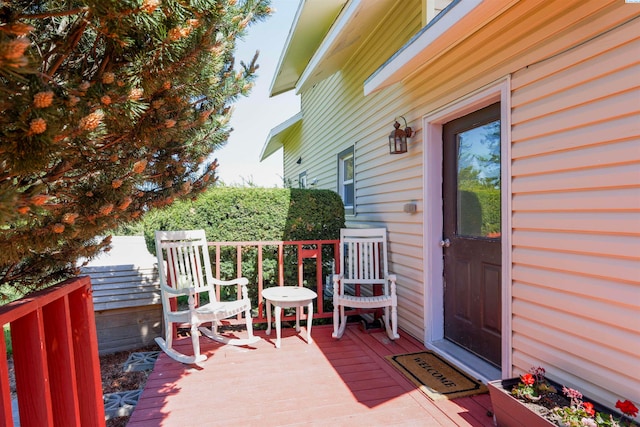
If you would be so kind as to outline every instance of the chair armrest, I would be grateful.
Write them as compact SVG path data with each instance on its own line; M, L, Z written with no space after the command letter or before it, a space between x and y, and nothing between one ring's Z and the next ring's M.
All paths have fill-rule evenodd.
M213 278L211 280L212 285L225 286L236 285L241 287L241 290L243 299L248 299L248 289L247 291L248 280L245 276L231 280L227 281L220 280Z
M230 285L237 285L246 286L248 283L248 279L245 277L242 277L226 281L220 280L213 278L212 277L211 282L215 285L225 286Z
M395 301L396 289L396 276L395 274L391 274L387 276L387 278L390 284L390 288L389 291ZM397 302L394 302L394 306L397 303Z
M183 288L177 289L162 283L160 285L162 291L170 294L177 297L177 296L188 295L192 293L195 293L195 288L191 287L192 288Z
M194 311L195 307L196 296L197 292L195 287L182 288L178 289L169 286L165 284L161 283L160 285L162 293L163 291L170 295L170 298L175 298L181 296L187 296L188 298L187 302L190 311Z

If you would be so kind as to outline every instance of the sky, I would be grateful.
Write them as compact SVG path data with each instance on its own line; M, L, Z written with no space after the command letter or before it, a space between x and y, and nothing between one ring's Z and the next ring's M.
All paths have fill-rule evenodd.
M234 110L230 123L233 130L225 147L214 152L213 157L218 159L219 165L217 172L220 181L227 185L240 185L250 182L259 187L283 187L282 150L278 151L262 162L258 160L270 130L297 113L300 107L299 97L295 95L293 90L269 99L269 90L276 68L299 4L299 0L272 0L271 7L276 11L266 20L249 26L247 35L238 43L236 51L236 62L239 66L240 61L249 62L257 50L259 51L257 78L256 83L248 97L242 97L233 104Z

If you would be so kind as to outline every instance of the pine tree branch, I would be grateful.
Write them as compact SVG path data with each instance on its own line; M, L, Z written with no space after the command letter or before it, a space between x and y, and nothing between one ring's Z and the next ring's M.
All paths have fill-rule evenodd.
M69 38L69 42L67 46L66 52L60 53L58 57L47 71L46 74L48 77L52 77L56 72L63 62L76 47L80 41L89 21L89 16L87 15L84 19L80 19L81 23L73 30Z
M111 55L113 51L113 47L109 46L106 50L103 58L99 67L98 68L98 75L104 73L111 59Z
M73 15L83 13L89 10L89 7L83 7L64 11L52 12L39 13L29 14L22 14L18 15L17 19L41 19L53 17L57 17Z
M94 257L106 243L94 243L94 237L134 219L149 209L169 205L175 200L190 198L217 180L213 168L201 173L199 168L209 154L229 138L228 108L239 97L247 94L257 65L254 57L236 73L234 65L235 41L255 19L248 11L255 9L257 15L267 15L268 0L248 0L237 5L235 0L211 2L175 2L175 11L160 2L126 2L94 3L41 0L34 2L3 2L3 8L12 18L31 23L29 52L29 74L5 73L6 88L0 84L6 114L0 158L0 190L3 204L0 213L11 228L0 228L0 284L27 290L49 285L69 274L79 256ZM32 123L37 117L46 123L42 133L31 132ZM45 102L50 91L53 95L52 103ZM92 116L98 108L105 114Z

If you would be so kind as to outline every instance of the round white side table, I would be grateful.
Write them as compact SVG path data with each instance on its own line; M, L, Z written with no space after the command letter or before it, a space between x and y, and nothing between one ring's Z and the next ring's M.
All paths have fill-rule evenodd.
M281 347L281 312L282 308L296 308L296 332L300 332L300 315L301 307L307 306L307 344L312 343L311 333L313 309L313 300L317 297L317 293L308 288L296 286L274 286L263 290L262 295L267 304L267 316L268 324L266 334L270 336L271 330L271 305L275 306L276 349Z

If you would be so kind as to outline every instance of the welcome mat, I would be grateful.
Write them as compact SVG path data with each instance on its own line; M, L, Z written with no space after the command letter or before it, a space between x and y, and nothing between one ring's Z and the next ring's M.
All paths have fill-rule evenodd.
M459 368L451 364L436 354L430 351L385 356L395 367L414 383L418 386L421 391L433 400L453 399L488 392L487 387L479 381L473 378Z

